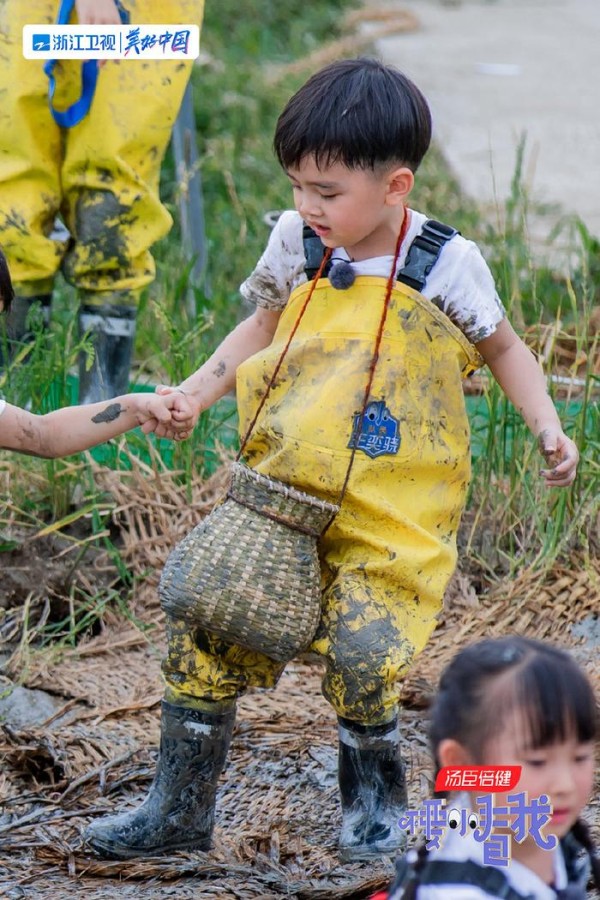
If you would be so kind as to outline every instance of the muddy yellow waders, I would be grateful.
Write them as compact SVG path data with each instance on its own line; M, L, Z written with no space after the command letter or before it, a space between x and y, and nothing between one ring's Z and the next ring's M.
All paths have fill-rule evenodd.
M454 541L469 475L469 438L460 378L478 361L473 348L437 308L410 287L387 288L386 278L360 278L349 290L336 290L326 278L295 290L283 314L271 346L238 368L238 399L245 460L254 471L336 504L341 497L341 509L319 540L324 592L322 620L310 649L325 658L324 693L338 714L339 745L338 766L342 820L339 845L343 860L356 860L397 853L404 839L397 822L407 803L405 770L400 751L395 683L430 634L456 555ZM190 837L201 850L209 844L214 814L214 786L224 755L215 751L215 737L226 745L232 724L236 697L249 685L266 687L274 684L285 665L260 652L232 644L172 616L167 602L168 654L163 666L166 683L161 750L155 781L141 808L91 825L85 838L99 853L124 857L172 848L189 813ZM180 814L183 800L201 779L207 786ZM177 723L183 723L186 739L176 739Z
M470 473L469 430L460 380L481 363L474 347L438 308L414 289L398 283L393 290L369 405L361 420L360 411L386 286L385 278L360 276L349 290L335 290L327 278L320 279L247 445L246 462L257 471L335 504L339 495L354 441L359 445L341 510L320 541L324 593L322 621L310 649L326 660L323 693L341 717L372 724L389 721L397 706L397 682L433 631L446 585L457 562L455 540ZM219 702L233 697L249 685L267 687L275 684L283 667L265 657L194 630L181 621L169 621L169 654L164 666L168 696L179 703L187 695ZM257 407L311 285L305 284L294 291L282 315L272 345L238 367L237 388L242 435Z
M170 229L172 218L160 202L158 190L161 163L191 70L192 61L130 60L108 60L100 71L90 112L80 123L67 130L60 129L51 115L48 100L48 80L42 67L45 62L23 58L22 31L24 24L54 23L59 0L5 0L0 5L0 197L0 240L8 259L17 293L34 296L49 292L61 263L66 279L84 291L138 291L153 280L155 270L149 247ZM124 0L132 23L202 23L203 0ZM56 88L53 105L61 110L74 102L81 94L81 61L64 59L55 68ZM50 237L56 214L60 213L74 240L72 244Z

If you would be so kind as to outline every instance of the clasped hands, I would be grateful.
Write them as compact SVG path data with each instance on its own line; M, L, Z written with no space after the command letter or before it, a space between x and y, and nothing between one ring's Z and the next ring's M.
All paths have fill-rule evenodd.
M162 393L136 395L137 399L136 413L141 430L146 434L153 433L158 437L162 437L179 442L189 437L197 420L198 412L194 408L185 392L180 389L160 386L156 389Z

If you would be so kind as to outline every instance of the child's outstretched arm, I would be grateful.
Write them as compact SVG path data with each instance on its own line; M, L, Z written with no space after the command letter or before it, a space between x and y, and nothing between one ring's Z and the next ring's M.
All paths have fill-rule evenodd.
M0 415L0 448L13 450L30 455L51 458L69 455L99 444L138 426L146 433L153 431L160 425L177 441L190 435L193 424L192 411L185 395L179 391L164 397L149 393L137 393L120 396L111 400L82 406L63 408L44 415L36 415L7 403Z
M208 408L219 399L235 388L236 372L239 364L271 344L281 312L257 307L254 313L238 325L222 342L206 362L194 373L179 385L178 389L184 390L192 406L195 422L202 411ZM165 386L159 386L156 391L162 395L167 395L176 388ZM160 424L155 431L158 436L166 434Z
M569 486L576 476L579 453L573 441L564 434L557 412L547 390L546 379L531 351L514 331L509 322L505 319L500 324L494 334L477 344L478 349L501 388L521 414L532 433L538 440L539 448L549 467L541 472L549 486Z

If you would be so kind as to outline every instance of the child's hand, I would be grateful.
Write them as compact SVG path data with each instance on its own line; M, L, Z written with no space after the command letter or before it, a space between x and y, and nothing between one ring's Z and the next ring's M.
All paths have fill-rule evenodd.
M551 468L541 470L541 474L546 480L547 485L551 487L569 486L575 479L579 457L579 452L574 442L563 433L560 429L546 428L538 434L538 443L540 451Z
M171 419L170 423L163 425L160 431L164 431L164 437L178 441L188 438L192 433L196 420L193 409L188 396L182 390L178 390L169 394L160 397L169 407L171 411Z
M158 385L155 393L163 399L170 398L180 398L175 402L180 403L183 397L185 401L186 427L189 434L195 425L202 410L196 401L193 395L187 393L180 388L166 385ZM157 437L167 437L173 439L171 432L173 425L172 421L170 427L164 427L159 424L156 430ZM174 413L174 420L177 420L178 413Z
M76 7L79 24L120 25L121 21L118 10L113 0L76 0Z
M136 415L142 431L146 434L153 432L160 437L166 437L172 440L183 440L189 436L193 427L193 416L189 402L183 393L175 393L160 397L155 394L143 394L135 395Z

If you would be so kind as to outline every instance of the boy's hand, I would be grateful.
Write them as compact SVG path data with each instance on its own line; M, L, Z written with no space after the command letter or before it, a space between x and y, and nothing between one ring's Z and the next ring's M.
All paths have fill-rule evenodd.
M159 396L155 394L144 394L136 395L136 414L142 431L147 434L153 432L160 437L164 437L174 440L182 440L190 436L194 423L192 409L184 393L179 392L163 396Z
M197 418L194 414L193 408L188 396L181 390L179 390L159 398L165 401L169 406L171 410L171 420L169 424L165 426L166 432L164 436L170 439L178 441L188 438L191 434L196 423Z
M76 0L76 7L79 24L120 25L121 21L118 10L113 0Z
M579 457L579 453L575 443L560 430L556 430L552 428L545 428L538 436L538 443L540 451L551 468L541 470L541 474L549 487L562 487L571 485L575 479Z
M202 410L200 406L195 399L193 394L188 394L180 388L167 385L158 385L156 388L156 394L163 398L185 398L186 404L186 411L190 417L187 427L190 434L197 421ZM155 434L160 437L171 437L166 428L164 428L159 424Z

